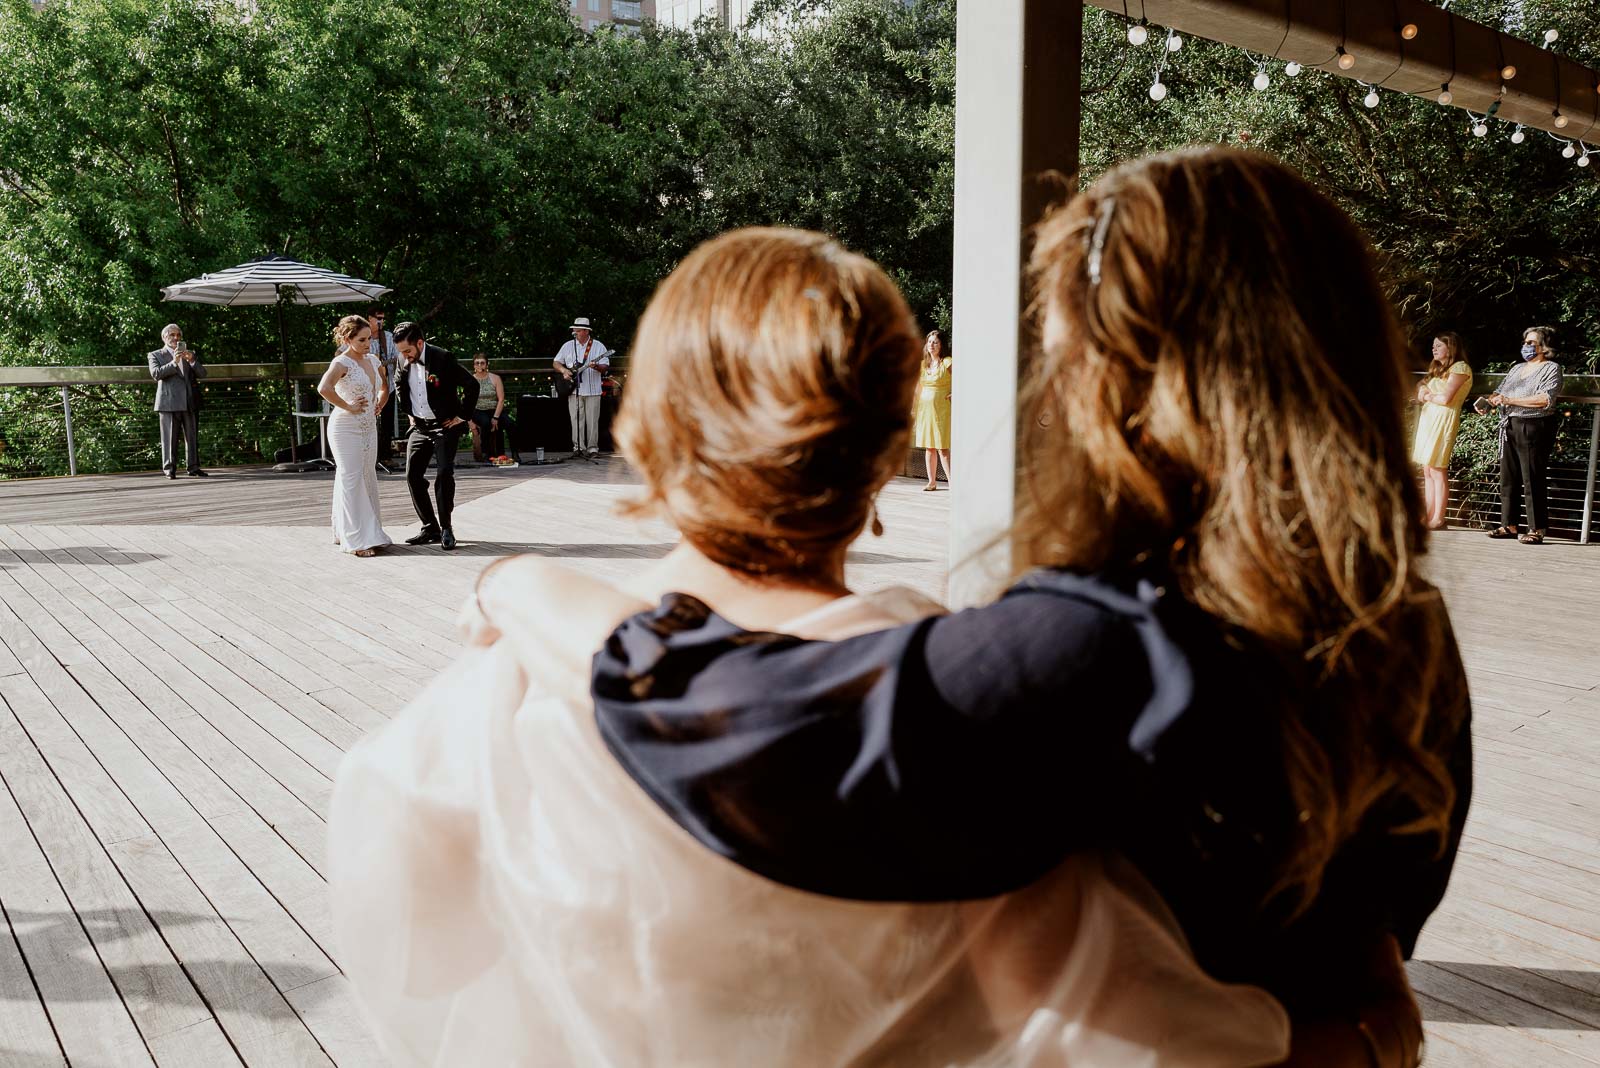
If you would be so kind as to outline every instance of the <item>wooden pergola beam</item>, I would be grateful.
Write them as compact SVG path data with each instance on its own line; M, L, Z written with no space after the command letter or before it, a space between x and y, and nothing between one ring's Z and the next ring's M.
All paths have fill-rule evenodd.
M1434 99L1448 83L1456 106L1483 115L1499 100L1497 118L1579 141L1600 136L1600 72L1506 33L1446 11L1426 0L1085 0L1094 6L1270 57L1401 92ZM1348 71L1336 64L1340 46L1356 60ZM1404 40L1399 30L1410 23L1419 29L1415 39ZM1507 66L1515 67L1515 77L1503 81L1500 73ZM1556 125L1557 110L1569 119L1565 128Z

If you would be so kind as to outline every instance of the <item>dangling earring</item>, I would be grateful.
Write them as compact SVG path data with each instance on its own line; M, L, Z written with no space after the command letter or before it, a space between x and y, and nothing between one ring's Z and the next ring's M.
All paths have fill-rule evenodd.
M876 501L874 501L871 506L870 530L874 537L881 537L884 535L884 527L880 519L876 505Z

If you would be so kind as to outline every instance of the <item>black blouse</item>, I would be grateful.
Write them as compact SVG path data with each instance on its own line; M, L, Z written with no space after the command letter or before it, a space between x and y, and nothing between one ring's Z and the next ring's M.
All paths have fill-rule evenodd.
M1444 895L1472 786L1469 712L1459 658L1449 643L1461 707L1437 710L1458 797L1445 850L1432 837L1389 833L1413 817L1397 806L1377 809L1331 863L1315 905L1298 915L1268 899L1299 816L1290 798L1277 722L1284 695L1312 685L1269 657L1222 640L1214 621L1146 580L1120 581L1045 570L1026 578L994 604L834 643L743 631L692 597L675 594L620 626L594 660L593 689L600 732L618 761L658 805L705 846L770 879L808 891L863 900L923 901L979 898L1021 888L1082 849L1114 848L1135 862L1171 906L1203 966L1221 979L1260 982L1289 1003L1353 982L1375 933L1393 931L1408 956L1422 925Z

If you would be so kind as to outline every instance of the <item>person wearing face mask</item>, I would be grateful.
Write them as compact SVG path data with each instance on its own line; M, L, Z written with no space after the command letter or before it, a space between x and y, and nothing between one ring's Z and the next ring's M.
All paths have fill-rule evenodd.
M1498 409L1500 422L1501 524L1486 533L1492 539L1517 538L1522 544L1541 544L1547 532L1546 474L1559 426L1555 411L1562 384L1562 369L1554 360L1552 327L1536 326L1525 330L1521 352L1523 363L1507 374L1498 391L1484 399L1484 405ZM1519 505L1525 504L1527 530L1523 531L1519 521Z

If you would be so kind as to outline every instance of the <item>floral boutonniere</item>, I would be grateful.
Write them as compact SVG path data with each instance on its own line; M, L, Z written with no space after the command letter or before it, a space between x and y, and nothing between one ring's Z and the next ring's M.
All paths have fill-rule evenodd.
M429 386L435 387L439 387L439 380L437 376L433 374L427 374L426 381Z

